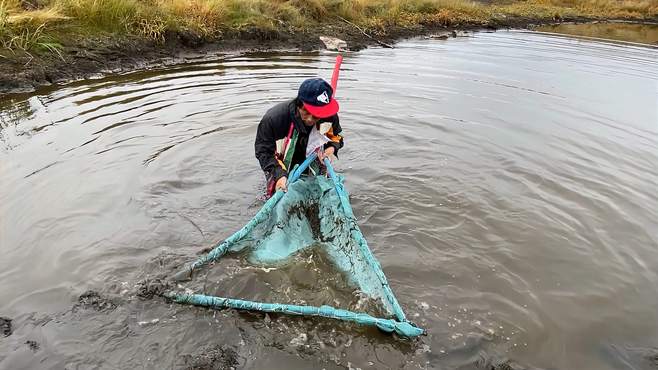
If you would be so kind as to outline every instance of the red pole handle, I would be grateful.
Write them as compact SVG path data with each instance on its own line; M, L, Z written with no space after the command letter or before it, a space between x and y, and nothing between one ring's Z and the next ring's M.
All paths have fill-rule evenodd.
M333 95L335 98L337 86L340 68L343 58L341 54L339 54L336 58L335 65L333 71L331 82L331 86L333 91Z

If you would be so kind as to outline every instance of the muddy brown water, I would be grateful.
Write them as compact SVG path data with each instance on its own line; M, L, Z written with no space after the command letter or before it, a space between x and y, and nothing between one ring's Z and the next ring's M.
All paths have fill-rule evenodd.
M331 321L201 309L137 297L140 281L171 275L181 264L193 260L199 251L237 230L257 212L264 183L252 150L256 124L268 106L292 96L302 78L330 75L335 55L327 52L240 55L54 87L31 94L5 97L1 107L0 280L0 316L11 319L11 335L0 337L0 369L127 369L200 368L292 369L377 368L487 369L507 361L526 368L583 369L654 369L658 360L658 62L656 49L516 31L445 40L409 39L393 49L374 48L346 55L338 91L346 143L336 167L344 176L361 228L408 316L429 332L417 341L403 341L377 331ZM352 295L319 256L302 255L293 267L273 271L248 266L238 257L208 268L191 287L202 291L267 299L266 290L274 285L283 296L299 289L314 302Z
M566 24L550 25L538 27L538 31L576 36L635 43L640 43L652 45L658 45L658 24L639 24L614 22L610 23L605 22L603 23L579 24Z

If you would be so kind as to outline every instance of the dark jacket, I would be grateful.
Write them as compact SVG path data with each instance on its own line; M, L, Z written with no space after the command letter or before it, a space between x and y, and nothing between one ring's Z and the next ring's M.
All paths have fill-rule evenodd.
M304 161L306 157L306 148L312 127L305 126L298 113L297 106L297 98L276 105L267 111L259 123L255 143L255 155L267 177L275 181L284 176L288 176L288 169L283 168L282 164L275 158L276 141L287 137L291 122L294 124L294 128L298 131L298 139L293 156L291 167ZM331 140L325 144L325 148L333 145L336 155L343 144L343 139L340 134L342 130L339 123L338 114L318 121L318 126L324 122L332 122L332 127L325 135Z

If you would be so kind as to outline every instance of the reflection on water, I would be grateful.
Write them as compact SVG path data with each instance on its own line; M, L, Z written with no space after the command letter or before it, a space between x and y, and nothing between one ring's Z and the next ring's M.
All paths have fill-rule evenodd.
M264 111L275 103L293 96L303 78L330 75L335 55L328 53L259 53L114 76L6 98L0 105L0 317L12 318L13 335L0 338L0 369L79 368L187 368L191 358L229 365L238 361L240 368L487 369L511 359L527 366L557 369L625 369L655 366L658 344L658 235L658 160L657 57L652 48L523 32L498 32L448 40L409 40L392 49L374 48L346 55L338 93L346 144L336 167L344 176L360 226L410 319L430 332L418 341L401 341L371 329L331 321L201 309L136 297L144 280L167 276L248 221L262 204L263 177L253 153L254 130ZM191 286L198 291L255 298L365 305L316 253L300 256L295 264L272 270L250 265L238 255L201 271ZM78 296L92 288L113 304L79 303Z
M537 28L538 31L556 33L577 36L581 36L630 42L654 45L658 45L658 24L640 24L618 23L592 23L588 24L565 24L541 26Z

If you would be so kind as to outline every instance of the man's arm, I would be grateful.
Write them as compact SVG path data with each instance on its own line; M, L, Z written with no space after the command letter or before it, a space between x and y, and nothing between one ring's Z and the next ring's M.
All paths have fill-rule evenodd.
M326 136L329 140L324 146L325 150L330 147L334 147L334 155L337 155L339 149L343 147L344 144L342 134L341 136L342 130L339 121L338 115L336 115L331 118L332 125L330 129L326 132Z
M255 143L255 154L263 171L269 174L276 181L283 177L288 175L286 170L284 164L277 160L275 156L276 146L276 139L274 133L272 122L270 117L266 116L260 121L257 131Z

